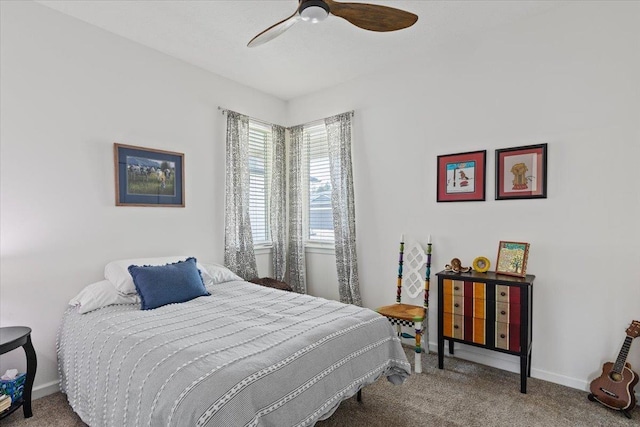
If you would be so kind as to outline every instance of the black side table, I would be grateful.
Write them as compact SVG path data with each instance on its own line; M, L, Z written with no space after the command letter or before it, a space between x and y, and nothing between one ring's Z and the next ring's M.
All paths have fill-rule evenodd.
M31 341L31 328L27 327L15 326L17 327L4 327L0 328L0 354L6 353L19 347L23 347L26 355L27 363L27 374L22 398L12 403L11 407L5 411L0 416L1 419L11 414L21 406L23 406L24 417L28 418L32 416L31 399L33 385L37 367L37 361L36 354Z

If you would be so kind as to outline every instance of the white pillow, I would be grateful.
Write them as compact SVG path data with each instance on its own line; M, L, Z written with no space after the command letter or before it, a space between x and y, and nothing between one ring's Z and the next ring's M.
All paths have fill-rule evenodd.
M201 270L205 286L227 282L232 281L244 281L244 279L240 277L227 268L222 265L214 263L204 263L198 265L202 267Z
M86 286L79 294L69 301L69 305L77 307L80 314L82 314L107 306L115 304L140 303L140 297L136 294L123 296L119 294L113 284L107 280L103 280Z
M185 260L190 256L171 256L167 257L144 258L119 260L108 263L105 267L104 274L105 279L109 280L120 294L124 295L135 294L136 290L133 280L128 270L129 265L145 266L147 265L152 266L163 265ZM204 268L199 262L197 265L198 269L202 272Z

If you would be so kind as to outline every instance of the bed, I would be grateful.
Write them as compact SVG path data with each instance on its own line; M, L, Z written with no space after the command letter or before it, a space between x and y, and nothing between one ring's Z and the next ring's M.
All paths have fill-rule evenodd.
M363 387L384 376L395 384L403 383L411 369L399 341L387 319L371 310L324 299L265 287L239 280L206 285L209 295L144 311L137 302L110 305L81 315L73 306L66 310L58 333L57 348L61 389L74 410L84 422L92 426L307 426L329 417L342 401L353 396Z

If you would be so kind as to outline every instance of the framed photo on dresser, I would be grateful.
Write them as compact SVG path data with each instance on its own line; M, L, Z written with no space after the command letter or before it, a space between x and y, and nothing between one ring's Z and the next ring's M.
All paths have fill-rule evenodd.
M530 244L522 242L500 241L495 271L499 274L521 277L525 277L526 275L527 264Z

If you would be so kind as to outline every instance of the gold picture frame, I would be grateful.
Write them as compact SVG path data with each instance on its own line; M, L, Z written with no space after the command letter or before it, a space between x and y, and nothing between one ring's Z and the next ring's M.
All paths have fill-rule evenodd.
M526 273L527 263L530 244L522 242L500 241L495 271L499 274L509 275L519 277L525 277Z

